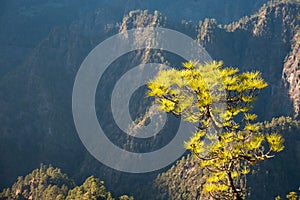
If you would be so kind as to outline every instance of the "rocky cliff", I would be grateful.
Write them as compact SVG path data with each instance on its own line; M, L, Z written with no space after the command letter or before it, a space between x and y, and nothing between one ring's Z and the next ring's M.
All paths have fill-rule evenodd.
M264 78L269 84L268 89L264 91L259 100L256 112L265 119L269 119L273 116L286 115L293 115L297 114L297 103L293 103L298 99L294 94L296 92L294 84L285 84L285 76L296 76L295 71L289 70L290 75L281 75L286 72L287 65L285 62L291 51L293 52L297 51L294 47L296 46L294 37L297 37L297 32L299 28L300 22L297 18L300 8L298 3L270 3L261 8L259 12L249 17L245 17L238 21L224 26L219 24L214 20L208 19L203 22L200 22L198 38L200 42L212 56L214 59L223 60L226 65L238 67L242 70L257 70L261 71Z
M293 102L293 106L295 110L295 115L298 116L300 111L299 104L300 106L300 31L298 28L298 30L294 35L292 42L292 47L290 52L286 58L283 69L282 74L282 78L285 82L287 88L288 87L289 89L289 95Z

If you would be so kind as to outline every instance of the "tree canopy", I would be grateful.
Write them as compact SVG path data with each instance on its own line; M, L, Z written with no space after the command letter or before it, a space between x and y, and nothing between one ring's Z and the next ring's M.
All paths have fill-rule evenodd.
M272 157L277 153L284 149L284 139L279 133L275 132L264 134L261 130L259 125L254 123L257 117L251 110L253 103L261 90L267 87L267 83L263 79L260 72L256 71L239 73L238 68L224 67L222 62L214 61L210 63L201 64L197 62L188 61L190 62L183 63L184 69L173 69L160 71L156 77L148 83L149 91L148 95L156 97L156 101L159 105L160 110L171 113L195 125L196 129L194 136L189 141L185 142L185 147L191 151L200 161L200 165L203 169L205 181L200 188L202 197L211 197L215 199L245 199L247 195L246 184L246 176L251 172L252 166L258 162Z
M88 177L85 181L81 186L76 186L74 181L71 179L58 168L55 168L51 166L47 166L42 164L39 169L34 169L31 173L24 177L20 176L11 188L7 188L3 190L0 194L0 199L7 200L11 200L15 199L22 200L61 200L65 199L70 200L114 200L110 192L108 192L104 184L104 182L92 176ZM119 200L133 200L133 198L126 195L118 197Z

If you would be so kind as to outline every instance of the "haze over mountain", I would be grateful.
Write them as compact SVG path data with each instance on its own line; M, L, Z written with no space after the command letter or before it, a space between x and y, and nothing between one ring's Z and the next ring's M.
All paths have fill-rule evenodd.
M41 42L51 31L57 27L69 26L73 21L85 18L92 18L95 12L98 17L98 23L101 23L101 30L107 24L114 24L120 22L123 16L132 10L141 9L146 9L150 11L159 10L172 21L179 21L183 20L196 22L205 18L215 18L220 22L227 23L238 19L243 16L251 14L261 6L266 0L245 1L233 0L228 1L222 0L180 1L175 2L170 0L162 1L147 1L137 0L139 1L103 0L99 1L95 0L84 1L80 0L59 0L28 0L24 1L12 0L2 0L0 8L0 26L3 27L0 31L0 65L2 66L0 70L0 77L26 60L33 48Z

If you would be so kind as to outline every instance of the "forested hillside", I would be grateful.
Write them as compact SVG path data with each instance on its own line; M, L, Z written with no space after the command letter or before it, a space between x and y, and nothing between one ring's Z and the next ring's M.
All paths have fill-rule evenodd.
M0 192L0 199L6 200L19 199L44 199L51 200L49 199L58 200L66 199L70 200L91 199L114 200L111 193L107 191L104 185L104 182L95 177L91 176L86 179L82 185L76 187L74 180L70 179L67 175L61 172L61 169L50 166L41 165L39 169L35 169L29 174L24 177L23 176L19 176L17 181L13 185L11 188L5 188L1 194ZM126 195L123 195L116 199L123 200L133 200L133 198Z

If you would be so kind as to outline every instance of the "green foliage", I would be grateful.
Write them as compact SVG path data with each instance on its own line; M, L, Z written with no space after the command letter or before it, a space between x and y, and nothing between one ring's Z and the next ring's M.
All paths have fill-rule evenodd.
M273 132L284 132L285 144L286 147L284 151L278 155L276 159L260 163L254 174L249 177L247 181L250 186L251 184L251 199L272 199L279 194L284 197L286 193L299 184L298 181L300 177L299 170L299 157L300 125L300 120L294 120L290 117L280 117L278 118L274 118L270 121L266 121L262 123L257 123L261 128L262 132L267 135Z
M202 176L202 170L199 166L199 161L193 156L189 155L186 157L182 157L181 160L177 161L175 166L173 166L167 171L158 175L155 181L155 187L158 189L159 193L158 197L155 199L167 199L171 200L186 199L200 199L200 189L201 185L205 182Z
M148 84L150 90L148 95L156 97L156 102L160 105L159 109L163 111L172 113L194 124L197 130L194 136L185 145L200 161L200 165L203 169L205 176L205 182L202 186L202 193L207 195L215 199L243 199L247 197L246 184L246 176L251 170L251 166L258 162L272 157L277 153L284 149L284 139L278 132L272 132L268 134L263 134L261 127L253 122L258 117L254 114L249 113L255 99L261 90L267 87L267 83L262 78L259 72L250 72L238 73L239 69L233 68L223 67L223 62L214 62L203 65L196 62L189 62L182 64L186 69L178 70L174 69L162 71ZM221 105L225 105L223 110L215 104Z
M292 192L288 192L290 193L286 195L286 199L291 200L299 200L300 198L299 194L297 192L291 191ZM274 199L277 200L281 200L283 199L279 196L278 196ZM300 192L300 187L298 189Z
M299 129L300 127L300 121L294 120L290 117L286 117L282 116L283 117L273 118L272 119L270 122L268 121L257 123L258 126L265 132L272 133L270 132L283 131L288 131L294 128Z
M297 144L299 140L296 136L297 136L300 129L300 121L294 120L289 117L281 117L277 118L274 118L270 121L266 121L262 123L256 123L264 134L267 134L273 132L280 132L284 131L286 134L286 142L288 147L294 147L292 148L287 148L275 161L260 163L266 165L266 166L259 165L259 173L257 172L246 181L251 185L251 193L252 191L251 199L270 199L280 192L284 194L287 189L282 186L289 185L286 187L291 188L295 184L290 180L298 179L299 175L297 177L298 167L298 157L294 155L297 151ZM167 171L158 175L155 182L155 186L160 193L158 199L166 199L175 200L184 198L187 199L205 199L205 197L201 198L200 193L201 186L204 182L203 170L200 166L196 157L188 155L187 157L184 157L171 168ZM244 168L241 174L250 174L250 168ZM258 193L265 193L266 190L269 196L258 196ZM288 143L290 138L294 143ZM295 153L293 154L286 154L290 152ZM294 171L294 176L290 171ZM271 167L275 167L275 169L270 169ZM270 177L265 177L269 175L273 175ZM282 181L284 176L285 182ZM283 166L279 166L281 162ZM294 165L294 169L290 167ZM269 173L266 173L267 169ZM275 181L277 185L274 184Z
M122 195L124 196L120 196L119 199L120 200L133 200L133 197L129 197L126 195Z
M89 199L93 200L102 199L107 199L108 195L109 196L108 192L106 192L106 189L104 185L104 182L99 180L99 179L92 176L90 178L89 176L81 186L78 186L68 192L68 196L67 196L66 200L72 200Z
M42 166L38 169L34 170L24 178L20 176L15 184L14 182L13 187L4 189L2 193L0 193L0 199L10 200L17 199L28 200L26 199L39 200L65 200L63 199L72 200L114 200L110 192L107 192L105 187L104 182L92 176L87 178L84 183L80 186L76 186L73 180L68 178L66 174L63 174L59 168L54 168L51 166L40 165ZM133 197L129 197L126 195L124 195L119 198L121 200L133 200Z
M66 174L63 174L59 168L54 168L50 166L41 165L39 169L34 170L24 178L23 177L19 177L16 183L13 184L12 188L7 188L0 194L0 198L7 199L54 199L52 200L60 199L64 199L68 192L69 188L75 187L74 181L68 178Z

